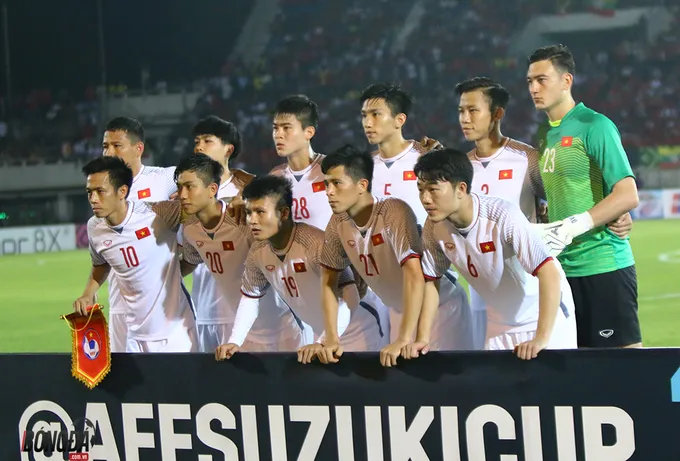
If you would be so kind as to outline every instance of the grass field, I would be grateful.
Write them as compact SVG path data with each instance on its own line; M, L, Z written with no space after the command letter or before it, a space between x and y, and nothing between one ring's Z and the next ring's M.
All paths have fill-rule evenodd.
M71 312L72 301L80 294L89 271L89 256L86 250L68 252L0 257L0 277L2 281L0 293L0 311L3 315L0 324L0 352L66 352L70 350L70 333L65 322L59 319L59 315ZM636 222L631 239L636 259L639 286L640 315L645 345L652 347L669 346L680 347L680 256L680 220ZM105 286L99 292L99 302L107 306L107 290Z

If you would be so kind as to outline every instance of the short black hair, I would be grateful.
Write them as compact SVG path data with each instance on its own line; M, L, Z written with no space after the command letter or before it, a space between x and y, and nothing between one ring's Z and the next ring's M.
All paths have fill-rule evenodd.
M490 105L491 113L500 108L506 109L510 98L510 93L501 85L492 79L487 77L475 77L456 84L455 92L460 96L466 93L478 90L481 90L488 100Z
M218 162L206 155L201 153L193 153L183 158L176 167L174 174L174 179L177 183L180 174L186 171L194 172L201 180L206 187L213 183L220 185L222 176L224 172L224 167Z
M555 45L546 46L536 49L528 58L528 65L539 61L550 60L554 67L559 71L563 73L565 72L575 75L575 63L573 55L569 48L565 45L559 44Z
M291 95L282 100L277 103L274 113L274 116L281 114L289 114L295 116L297 120L299 120L303 129L311 126L316 129L318 126L318 108L317 104L305 95L299 94L301 95Z
M140 142L145 143L145 131L140 121L130 117L118 117L109 121L105 127L105 131L122 131L126 133L128 137L133 143Z
M284 207L292 208L293 202L293 194L291 182L285 177L269 175L256 177L243 189L242 196L244 200L248 200L261 199L267 197L276 197L277 201L276 208L280 209Z
M220 139L224 145L229 144L233 146L233 152L228 160L235 160L241 152L242 148L242 136L235 124L212 115L199 121L193 128L193 137L204 135L212 135Z
M94 159L83 166L81 171L86 177L98 173L107 172L109 182L113 187L116 192L123 186L127 186L128 190L126 196L128 196L133 180L133 176L132 169L120 158L112 156L101 156Z
M407 117L411 111L413 104L413 97L398 85L391 83L378 83L370 86L363 91L360 97L360 101L363 105L364 101L375 99L383 99L389 108L393 117L403 112Z
M419 158L414 168L414 171L419 180L429 183L444 181L449 182L454 185L461 182L467 183L467 193L470 194L473 176L473 166L467 154L452 148L444 148L429 152Z
M353 181L357 182L362 179L368 179L368 191L371 191L374 166L373 158L369 152L357 150L354 146L347 144L337 149L328 155L323 159L321 167L324 174L327 174L329 170L335 167L343 166L347 175L351 177Z

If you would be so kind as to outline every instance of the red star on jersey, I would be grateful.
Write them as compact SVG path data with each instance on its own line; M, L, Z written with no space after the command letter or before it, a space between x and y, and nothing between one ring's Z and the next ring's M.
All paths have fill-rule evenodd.
M573 137L571 136L566 136L561 138L561 146L564 147L571 147L573 142Z
M480 243L480 247L481 251L483 254L496 251L495 245L493 241L488 241L490 242L486 242Z
M234 251L235 248L234 245L233 241L223 241L222 244L223 251Z
M151 192L149 188L145 188L147 189L139 190L138 193L138 199L143 199L151 197Z
M417 178L414 172L415 171L404 171L403 174L403 180L406 181L412 181L417 180Z
M321 192L326 190L326 187L325 182L321 181L319 182L312 183L312 187L313 193L316 193Z
M513 170L511 169L507 170L500 170L499 173L499 180L501 180L512 179L513 175Z
M371 237L371 241L374 247L382 244L384 243L384 239L381 233L377 233L379 234L376 234Z
M148 227L144 227L144 228L135 231L135 232L137 239L140 240L149 236L150 236L150 232Z
M304 262L297 262L299 263L294 263L293 266L295 273L301 273L306 272L306 267Z

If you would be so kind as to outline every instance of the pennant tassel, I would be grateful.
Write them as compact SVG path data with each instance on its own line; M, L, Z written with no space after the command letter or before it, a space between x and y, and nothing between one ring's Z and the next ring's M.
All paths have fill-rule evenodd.
M67 315L62 315L60 318L65 320L72 334L72 376L82 382L90 389L96 387L111 370L111 358L108 328L106 319L103 314L101 305L96 304L89 309L89 316L83 316L75 312Z

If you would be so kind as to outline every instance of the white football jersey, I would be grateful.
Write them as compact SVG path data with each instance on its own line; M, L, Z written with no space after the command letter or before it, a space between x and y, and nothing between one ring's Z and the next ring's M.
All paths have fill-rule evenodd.
M238 299L235 305L231 305L228 301L223 299L217 286L215 279L212 275L207 265L199 264L192 274L192 297L196 310L196 323L204 325L207 324L218 324L226 322L225 318L233 320L233 316L231 312L238 306ZM220 185L217 195L218 199L234 197L241 193L245 185L241 180L234 175L231 175L230 179Z
M426 152L419 142L411 141L408 147L395 157L388 159L382 157L379 151L373 153L374 165L374 171L372 185L372 194L376 197L385 198L392 197L400 199L407 203L412 209L415 214L419 226L423 226L428 215L421 204L417 183L417 178L414 172L414 168L420 156Z
M294 221L306 223L321 229L325 229L332 215L332 211L328 202L324 177L321 166L324 156L320 154L316 154L311 164L302 171L294 171L286 164L279 165L270 172L271 175L282 176L290 180L293 192L293 204L292 211Z
M502 147L492 157L480 158L476 155L477 150L473 149L468 154L473 166L474 174L471 191L480 195L487 195L493 197L500 197L518 206L530 222L536 223L536 213L537 199L546 199L538 163L538 152L533 147L508 137Z
M172 194L177 193L177 188L174 179L175 166L166 168L149 166L143 166L140 171L133 179L128 198L131 202L156 202L168 200ZM113 314L126 314L126 307L121 298L113 272L112 272L108 279L109 303L109 312Z
M295 315L312 328L316 340L320 337L325 327L323 310L321 304L321 273L320 258L324 242L324 231L303 223L297 223L287 247L279 251L273 249L268 241L256 242L249 253L241 291L249 297L258 298L264 295L271 285ZM360 306L351 306L356 312L353 316L347 304L341 300L338 311L338 332L341 336L350 323L350 316L353 324L364 324L365 328L353 328L353 330L364 330L372 328L378 333L380 322L375 311L371 312ZM354 277L348 266L340 275L339 284L340 288L348 284L354 284Z
M403 263L412 258L420 258L422 253L422 245L413 211L404 201L394 198L374 198L373 210L370 219L365 227L359 229L347 213L334 214L325 232L325 241L321 258L321 264L332 270L341 270L352 264L359 274L385 305L403 313L401 284ZM442 281L442 293L453 293L452 281L445 277ZM449 301L446 297L440 300L440 304Z
M502 199L471 194L474 202L472 223L468 228L458 229L448 220L437 223L428 220L423 230L424 255L422 261L424 273L427 278L440 278L452 263L486 302L488 323L487 338L509 333L536 330L539 311L538 279L534 276L541 266L552 259L542 240L531 228L529 222L517 206ZM562 277L562 298L560 307L564 316L573 315L573 301L571 291L560 266Z
M104 218L91 217L88 223L88 234L93 265L109 264L116 278L119 292L126 307L126 316L129 338L141 341L154 341L168 338L176 327L186 321L194 324L194 316L189 295L183 285L177 253L177 233L180 217L180 203L175 201L148 203L128 201L128 212L121 226L110 227Z
M183 250L184 259L189 263L198 265L204 263L209 273L214 279L220 294L219 308L212 323L233 323L241 296L242 277L245 271L245 262L253 240L251 232L247 225L240 225L227 213L226 204L222 201L223 218L215 229L205 229L195 216L191 217L184 223L183 230L184 241ZM299 326L289 310L278 307L272 293L261 301L267 305L262 308L261 313L250 332L249 339L255 342L273 342L299 332Z

